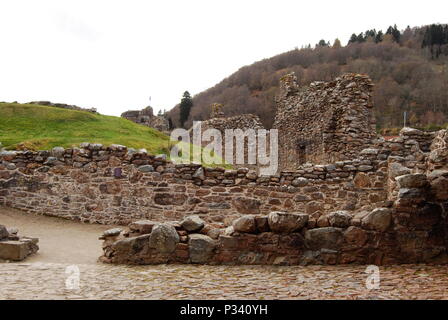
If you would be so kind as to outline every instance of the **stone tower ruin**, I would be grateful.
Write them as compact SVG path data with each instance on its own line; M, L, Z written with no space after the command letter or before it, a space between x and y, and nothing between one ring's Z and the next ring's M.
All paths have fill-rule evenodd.
M356 158L359 152L372 144L376 137L375 120L372 110L373 105L372 96L373 83L367 75L349 73L341 76L330 82L312 82L309 87L299 87L294 74L288 74L281 79L280 86L280 91L276 98L277 111L273 128L279 130L279 164L282 170L293 170L304 163L326 164Z

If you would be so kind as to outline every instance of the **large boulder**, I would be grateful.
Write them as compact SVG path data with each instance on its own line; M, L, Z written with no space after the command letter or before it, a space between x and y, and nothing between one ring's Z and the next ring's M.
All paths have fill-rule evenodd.
M214 251L216 247L216 241L209 237L205 235L199 234L190 234L189 237L189 251L190 259L192 263L207 263L212 258Z
M362 227L369 230L374 230L378 231L383 232L387 230L390 224L392 219L391 214L391 209L387 208L377 208L372 211L364 217L362 218L361 223Z
M268 223L271 230L276 233L290 233L298 230L302 228L307 224L309 216L307 214L299 213L290 213L277 211L273 211L268 216Z
M352 218L352 215L346 211L337 211L329 214L328 215L328 221L330 225L330 226L334 227L345 228L349 226Z
M307 230L305 234L305 239L307 247L313 250L319 250L323 249L338 250L342 244L343 238L343 234L342 229L338 228L330 227L325 227L323 228L319 228Z
M236 232L249 233L255 233L256 231L256 224L254 216L249 215L245 215L233 221L232 225L234 229Z
M153 248L162 253L171 253L175 251L176 246L180 239L178 234L175 228L170 224L158 224L154 226L149 238L149 246Z
M0 225L0 240L2 240L8 238L9 234L9 233L6 227L2 225Z
M400 188L412 189L413 188L421 188L426 187L428 183L427 178L425 174L419 174L408 174L400 176L399 176L395 178Z
M205 223L198 215L190 215L192 216L185 217L183 221L181 223L181 227L187 231L190 232L197 232L199 231L204 227Z

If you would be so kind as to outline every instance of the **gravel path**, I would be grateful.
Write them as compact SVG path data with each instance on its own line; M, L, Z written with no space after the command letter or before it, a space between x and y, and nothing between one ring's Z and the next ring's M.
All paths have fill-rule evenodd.
M209 266L187 265L131 266L104 265L96 262L97 257L101 254L101 242L97 239L99 234L109 226L84 225L68 221L24 214L18 211L0 207L0 224L19 227L19 234L40 237L40 253L21 263L0 263L0 299L448 299L448 279L446 266L410 265L379 267L380 275L379 289L368 290L365 285L369 275L366 271L366 266L302 266L286 267L264 266ZM79 269L79 283L75 280Z

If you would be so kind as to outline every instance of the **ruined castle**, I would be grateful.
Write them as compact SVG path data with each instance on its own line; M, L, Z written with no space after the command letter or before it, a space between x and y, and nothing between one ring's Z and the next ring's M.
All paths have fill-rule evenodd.
M4 151L0 153L0 204L32 212L86 222L129 225L129 231L111 230L103 235L104 262L141 264L166 263L254 264L371 263L379 264L404 263L448 263L448 131L424 132L410 128L402 128L399 137L387 141L376 135L372 114L371 81L364 75L348 74L328 83L314 83L308 88L298 88L291 74L283 78L279 95L275 127L279 129L280 171L274 176L261 176L251 168L211 168L196 164L175 164L162 157L116 145L83 144L78 148L55 148L49 151ZM217 117L209 121L228 123L228 119Z
M141 110L133 110L127 111L121 114L121 117L125 118L138 124L144 125L149 127L154 128L162 132L169 132L169 123L167 119L163 116L155 116L153 113L153 108L149 106Z

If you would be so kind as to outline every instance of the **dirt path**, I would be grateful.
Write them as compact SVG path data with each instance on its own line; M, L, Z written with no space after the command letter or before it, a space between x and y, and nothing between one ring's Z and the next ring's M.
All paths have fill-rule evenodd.
M0 224L10 227L15 227L19 229L19 235L39 238L39 250L37 254L27 258L26 262L31 262L81 264L95 264L102 252L101 247L101 242L98 238L104 230L111 228L111 226L82 224L80 223L58 218L28 214L18 210L4 207L0 207Z

